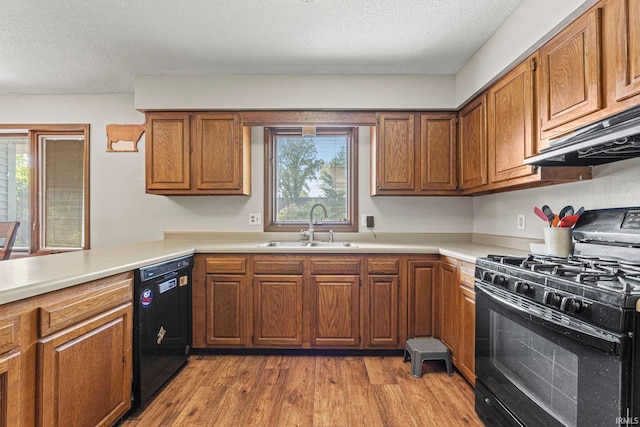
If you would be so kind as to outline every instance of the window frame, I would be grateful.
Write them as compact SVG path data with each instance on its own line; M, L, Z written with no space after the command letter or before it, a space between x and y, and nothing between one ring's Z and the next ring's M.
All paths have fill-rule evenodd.
M287 224L277 223L274 210L276 204L275 200L276 194L274 145L275 137L279 135L302 136L302 127L271 126L264 128L264 144L265 148L264 167L265 172L264 189L264 231L273 232L298 232L302 229L308 229L309 221L301 221L291 222ZM349 173L347 187L347 207L350 213L350 221L344 223L314 224L314 231L319 232L327 232L331 229L335 232L358 232L358 224L358 130L358 126L324 126L311 124L316 127L316 134L335 134L348 135L347 154L349 161L348 169Z
M21 224L21 227L28 227L30 234L30 244L26 251L15 248L11 256L38 255L90 249L90 124L0 124L0 130L8 130L1 135L12 135L11 130L28 135L30 152L29 165L29 201L30 205L29 216L29 224ZM83 168L83 232L82 247L69 249L65 248L56 248L50 249L41 247L43 243L42 232L42 201L40 200L41 184L40 180L41 174L40 168L41 164L40 141L40 136L59 136L80 136L84 138Z

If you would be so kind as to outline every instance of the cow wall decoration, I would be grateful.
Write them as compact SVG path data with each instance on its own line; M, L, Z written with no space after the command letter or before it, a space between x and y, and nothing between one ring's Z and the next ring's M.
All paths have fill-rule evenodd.
M107 144L107 152L120 152L124 151L131 152L138 152L137 144L145 130L145 124L138 125L118 124L106 124ZM119 147L114 149L113 144L120 141L128 141L132 142L132 145L128 145L124 148Z

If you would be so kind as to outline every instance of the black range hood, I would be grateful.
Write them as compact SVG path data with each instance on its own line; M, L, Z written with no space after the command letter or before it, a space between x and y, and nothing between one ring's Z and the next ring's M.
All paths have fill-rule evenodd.
M538 155L525 159L524 163L532 165L545 166L591 166L633 158L640 157L640 105L595 123L581 128L561 138L550 141L550 147L541 151Z

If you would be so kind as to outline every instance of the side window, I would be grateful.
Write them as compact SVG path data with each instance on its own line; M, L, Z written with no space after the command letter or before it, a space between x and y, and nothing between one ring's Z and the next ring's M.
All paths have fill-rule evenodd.
M89 156L88 125L73 125L65 129L57 124L50 130L38 128L0 133L0 221L20 221L21 225L14 247L14 254L41 253L85 249L89 247L88 229L89 225L89 211L88 162ZM2 124L0 131L7 126Z
M326 210L326 216L323 209L316 209L314 213L314 229L321 231L357 231L357 170L357 128L315 128L315 134L303 134L301 128L265 128L265 137L267 154L265 167L267 187L265 194L265 231L299 231L309 225L311 207L319 202Z

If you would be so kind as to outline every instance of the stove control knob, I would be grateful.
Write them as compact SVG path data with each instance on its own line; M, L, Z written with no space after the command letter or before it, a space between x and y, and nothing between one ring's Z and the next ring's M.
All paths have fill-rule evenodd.
M557 307L561 307L560 306L562 302L562 297L556 293L549 291L545 291L543 297L543 303Z
M508 287L508 279L505 277L501 275L495 274L492 279L492 283L498 286L504 287Z
M482 276L482 280L493 283L493 275L491 272L487 271L485 271Z
M567 297L562 298L562 299L560 307L561 311L573 313L577 313L581 310L582 306L582 304L580 300L574 298L568 297Z
M517 281L515 284L515 292L521 294L526 294L532 289L530 285L528 283L521 281Z

